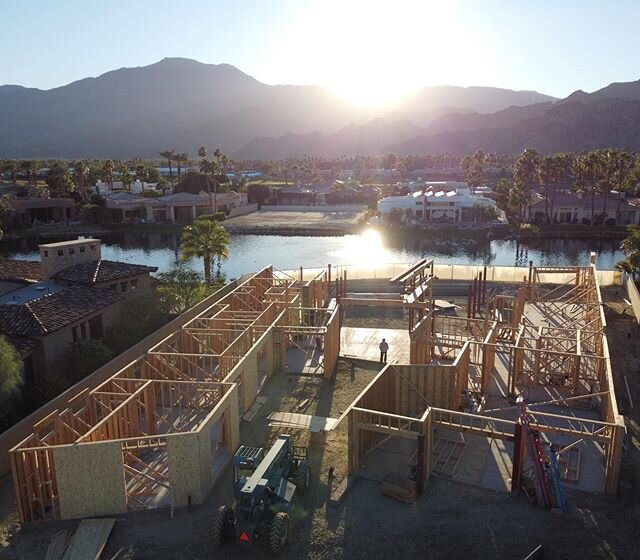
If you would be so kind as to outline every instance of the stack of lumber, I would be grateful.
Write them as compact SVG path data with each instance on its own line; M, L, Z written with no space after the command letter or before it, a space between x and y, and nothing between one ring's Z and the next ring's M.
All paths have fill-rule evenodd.
M417 489L416 482L409 479L409 478L390 473L384 476L382 480L382 491L384 495L406 503L413 503L417 498Z

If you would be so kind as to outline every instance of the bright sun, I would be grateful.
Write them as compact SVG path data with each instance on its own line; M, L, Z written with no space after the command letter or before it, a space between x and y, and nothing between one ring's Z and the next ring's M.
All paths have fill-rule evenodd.
M375 0L325 0L321 2L312 1L300 20L295 23L295 33L289 38L299 45L306 58L304 63L301 59L296 65L301 73L312 70L315 76L345 101L362 106L378 106L389 105L409 95L424 85L439 83L449 79L452 63L460 71L461 53L466 47L465 33L457 17L454 0L396 0L392 3ZM294 63L300 55L289 52L287 58Z

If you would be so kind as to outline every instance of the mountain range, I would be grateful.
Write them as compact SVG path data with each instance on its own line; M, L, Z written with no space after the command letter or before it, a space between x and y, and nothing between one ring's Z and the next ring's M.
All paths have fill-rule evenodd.
M385 110L352 106L321 86L266 85L228 64L212 65L187 59L169 58L145 67L124 68L48 90L9 85L0 86L0 157L87 157L157 157L157 151L170 148L195 154L199 146L220 147L236 159L281 159L306 155L327 157L397 153L467 153L476 149L514 154L531 145L543 152L582 150L609 146L640 150L640 81L612 84L591 94L578 90L563 100L532 91L517 91L499 88L442 86L424 88Z

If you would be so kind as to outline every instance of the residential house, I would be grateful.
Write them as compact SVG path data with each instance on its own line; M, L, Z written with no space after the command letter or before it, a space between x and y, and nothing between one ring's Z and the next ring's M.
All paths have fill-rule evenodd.
M30 379L57 371L61 366L63 356L72 342L88 339L101 339L108 328L120 324L122 307L132 298L151 291L150 273L158 268L101 259L101 240L89 238L39 245L41 262L0 260L0 334L7 336L20 352L24 361L26 378Z
M377 209L380 213L382 222L387 222L395 209L401 210L404 215L408 211L414 221L420 223L469 223L475 221L474 206L479 205L496 207L496 203L493 199L480 195L472 194L470 189L466 183L458 182L421 182L412 186L416 189L404 196L388 196L378 201Z
M536 195L534 202L528 207L528 219L532 222L543 223L547 220L547 216L552 223L563 224L582 224L591 225L592 221L597 225L640 225L640 206L636 200L627 200L624 195L612 194L606 197L602 195L591 196L587 194L562 192L546 199L540 194Z
M52 286L35 285L24 287L0 297L0 334L7 335L20 351L24 362L25 380L31 381L39 376L58 371L62 366L64 355L71 343L86 339L101 339L107 327L120 323L120 302L124 296L110 290L100 289L78 286L57 289Z
M213 213L215 211L222 211L228 214L239 208L247 207L247 194L231 191L219 193L216 195L203 192L196 194L183 192L163 196L156 198L147 198L131 193L122 192L106 196L106 208L116 211L122 222L143 221L148 223L161 222L179 223L183 224L190 223L201 215Z
M13 211L13 215L12 219L16 227L29 227L39 224L52 223L72 221L77 219L74 199L68 198L45 198L17 197L5 199Z

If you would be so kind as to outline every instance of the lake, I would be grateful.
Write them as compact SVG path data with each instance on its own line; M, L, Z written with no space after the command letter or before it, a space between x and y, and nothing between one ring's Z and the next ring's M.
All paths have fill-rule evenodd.
M432 258L439 264L478 264L512 266L526 266L530 260L536 265L553 266L588 266L590 250L597 252L597 265L599 269L612 269L617 262L623 259L619 240L589 240L543 239L524 243L513 240L499 240L439 239L431 237L412 238L389 236L370 230L358 235L335 237L272 236L254 235L231 235L229 260L223 264L223 271L229 279L260 269L271 263L280 270L343 264L370 265L413 261L426 257ZM180 261L179 236L174 234L112 233L102 236L102 258L156 266L161 271L166 271ZM31 260L39 259L36 238L0 241L0 256ZM201 272L201 260L191 260L187 265ZM39 242L43 243L65 240L61 237Z

